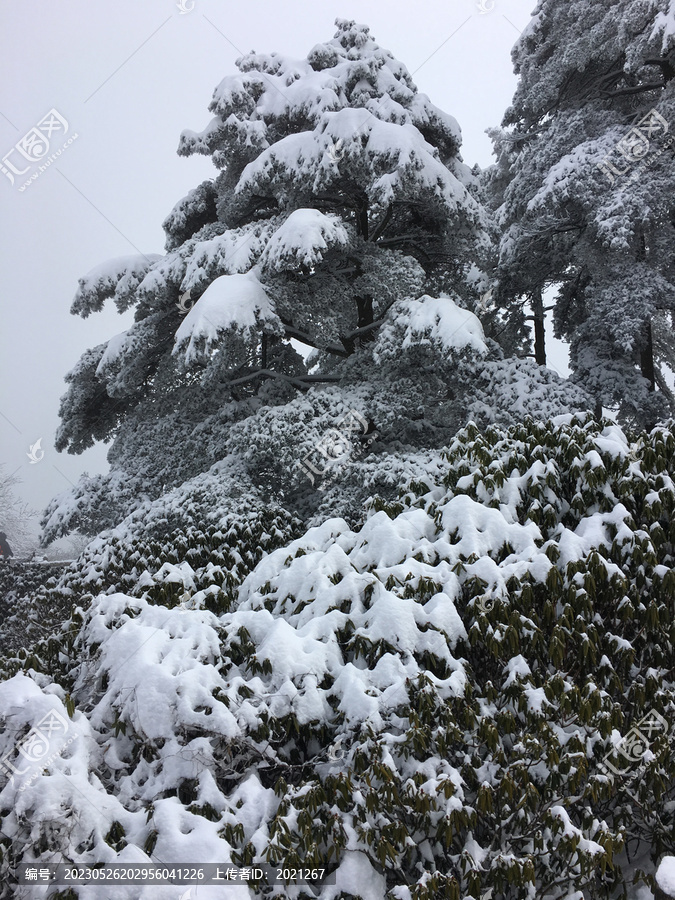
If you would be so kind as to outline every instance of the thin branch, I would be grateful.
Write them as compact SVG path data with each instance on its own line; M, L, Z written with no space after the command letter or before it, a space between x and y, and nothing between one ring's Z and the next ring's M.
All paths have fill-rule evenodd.
M398 237L387 238L379 241L379 245L398 243L405 241L412 241L415 235L403 235Z
M611 98L639 94L666 87L666 82L664 79L663 81L645 84L610 92L606 91L601 91L601 95L605 98Z
M317 375L295 376L290 376L267 369L260 369L246 376L243 376L225 383L224 387L230 387L252 381L258 378L269 378L281 380L294 385L302 390L307 390L313 383L336 383L341 380L341 376L323 376Z
M383 218L374 230L371 238L371 242L375 243L386 229L391 219L393 212L393 204L390 203Z
M343 348L335 344L324 345L320 345L308 334L294 327L291 323L287 323L282 319L284 326L286 336L297 340L313 348L339 356L346 359L349 355Z
M666 71L670 71L673 67L670 61L666 58L649 58L645 59L643 65L654 65L659 67Z

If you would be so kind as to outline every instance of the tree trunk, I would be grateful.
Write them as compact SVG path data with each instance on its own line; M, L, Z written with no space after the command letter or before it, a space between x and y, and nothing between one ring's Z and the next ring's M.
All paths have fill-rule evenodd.
M358 206L357 215L357 222L358 232L366 242L369 238L369 206L367 197L364 197Z
M356 296L357 307L358 311L357 328L365 327L372 324L374 320L373 307L373 299L371 295ZM361 347L365 344L375 340L375 334L373 330L363 335L360 335L357 339L357 346Z
M541 287L539 287L532 292L532 305L534 322L535 352L535 359L538 365L545 366L546 362L545 334L544 323L544 311L542 293Z
M651 321L647 320L645 327L645 339L641 349L640 358L640 364L641 374L649 381L649 390L654 392L656 383L653 347L652 330Z

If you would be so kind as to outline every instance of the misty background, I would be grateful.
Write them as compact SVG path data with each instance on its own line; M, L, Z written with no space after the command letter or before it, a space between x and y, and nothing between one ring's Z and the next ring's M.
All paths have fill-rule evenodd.
M256 0L236 7L216 0L124 0L95 4L82 0L55 3L41 0L25 5L0 2L0 158L53 108L68 122L68 137L78 136L23 193L18 189L38 164L12 183L0 173L0 266L0 464L22 481L16 493L36 511L29 525L37 535L39 515L51 498L76 483L81 474L107 471L106 445L97 445L78 456L54 451L59 401L65 390L64 375L75 366L81 354L131 326L133 310L120 316L112 304L85 320L69 313L78 278L105 260L134 253L164 253L162 222L176 202L205 179L217 175L209 157L179 158L175 152L182 129L201 131L212 117L207 108L213 90L224 76L236 72L235 61L242 53L279 51L302 59L315 44L333 38L336 16L369 24L373 37L406 65L419 89L459 121L463 135L463 161L485 168L494 161L485 129L499 124L517 85L510 61L511 47L529 21L535 0L460 0L407 3L402 0L331 0L324 2ZM548 343L552 369L567 375L565 347ZM30 448L39 440L43 457L31 463Z

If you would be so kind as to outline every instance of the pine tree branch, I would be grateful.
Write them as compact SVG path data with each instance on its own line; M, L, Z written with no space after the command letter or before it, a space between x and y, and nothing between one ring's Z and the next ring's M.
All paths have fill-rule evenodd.
M500 135L498 139L499 142L510 143L514 144L533 139L543 132L546 129L542 126L534 129L524 134L518 134Z
M291 322L281 319L284 326L286 336L294 338L316 349L346 358L352 355L355 351L355 339L364 337L380 327L385 321L387 313L395 301L392 301L385 309L379 319L356 329L345 335L340 335L340 340L343 345L344 349L334 344L320 346L310 335L295 327Z
M667 82L665 79L659 82L648 83L610 92L606 91L601 91L600 93L603 98L612 98L639 94L666 87Z
M259 369L249 374L225 383L223 387L230 387L249 382L257 378L282 380L297 387L302 390L307 390L312 384L319 383L337 383L341 380L341 376L314 375L298 376L290 376L268 369Z
M393 245L400 244L406 245L414 249L427 260L428 263L431 263L431 258L428 252L419 244L408 236L402 236L381 240L378 242L380 246L387 244Z
M650 65L657 66L661 68L666 82L672 79L675 75L675 67L670 59L666 58L649 58L644 61L644 65Z
M335 344L320 345L308 334L282 319L285 335L286 337L293 338L315 349L330 353L341 357L346 358L350 355L341 347Z
M380 223L376 227L374 230L371 238L371 242L375 243L386 229L391 219L393 212L393 204L390 203L384 216Z

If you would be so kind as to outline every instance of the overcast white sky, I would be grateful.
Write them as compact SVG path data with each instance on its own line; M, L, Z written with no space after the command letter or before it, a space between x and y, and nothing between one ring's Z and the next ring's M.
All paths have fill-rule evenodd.
M459 121L464 137L462 156L468 164L490 165L493 160L485 128L499 124L515 88L509 50L529 20L535 0L357 0L310 2L306 0L255 0L238 4L216 0L180 0L191 12L181 13L177 0L98 0L35 0L23 4L0 1L0 159L53 108L78 138L23 192L0 173L0 260L2 267L0 305L0 462L22 479L21 496L39 511L83 472L106 471L106 447L100 445L79 456L55 453L53 444L64 377L85 350L130 327L132 312L120 317L112 306L84 321L68 313L79 277L106 259L131 253L164 253L163 219L180 198L215 171L207 158L179 158L175 153L181 129L201 130L211 118L207 108L213 89L225 75L235 72L235 58L250 50L279 52L301 58L317 43L333 38L336 16L369 24L373 36L407 66L420 90ZM40 438L44 458L32 465L28 449Z

